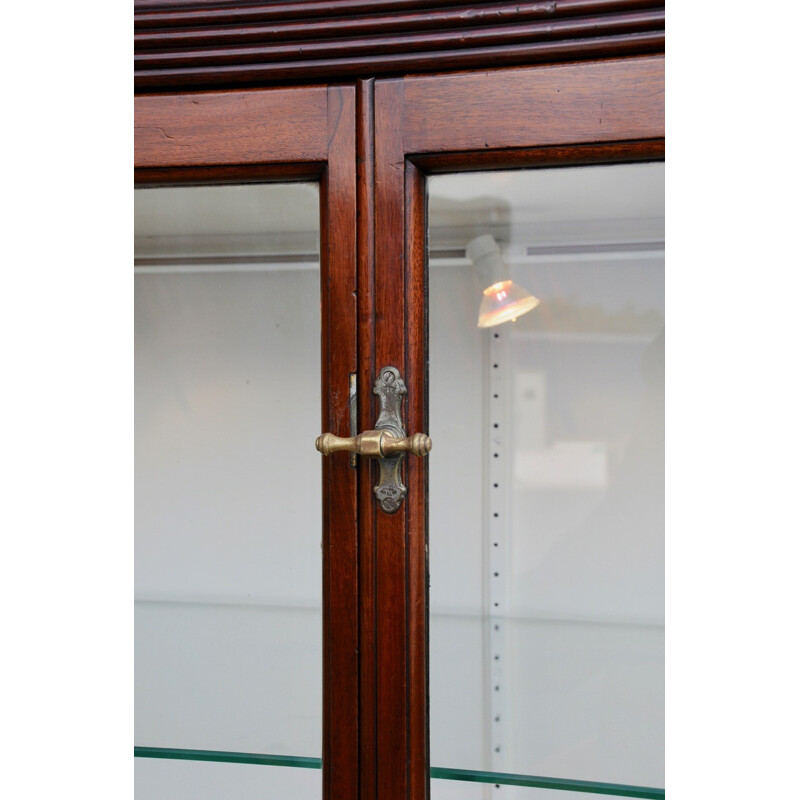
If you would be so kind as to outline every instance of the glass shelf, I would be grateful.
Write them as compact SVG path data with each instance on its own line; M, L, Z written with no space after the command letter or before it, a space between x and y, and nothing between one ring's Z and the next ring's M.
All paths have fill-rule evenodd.
M434 780L461 781L475 783L577 792L601 795L659 800L666 796L663 789L594 782L470 770L432 767L430 777ZM140 758L198 761L312 769L321 769L321 759L307 757L170 748L134 747L134 756Z

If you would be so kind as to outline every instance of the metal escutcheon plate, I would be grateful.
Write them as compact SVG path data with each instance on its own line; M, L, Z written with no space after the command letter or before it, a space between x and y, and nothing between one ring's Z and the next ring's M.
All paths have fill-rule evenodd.
M373 393L379 397L380 410L375 426L375 430L385 430L398 439L406 436L400 414L402 397L406 392L406 387L397 368L385 365L380 371L373 388ZM407 490L401 479L401 468L403 453L397 454L378 460L380 470L378 483L373 490L384 512L393 513L399 509Z

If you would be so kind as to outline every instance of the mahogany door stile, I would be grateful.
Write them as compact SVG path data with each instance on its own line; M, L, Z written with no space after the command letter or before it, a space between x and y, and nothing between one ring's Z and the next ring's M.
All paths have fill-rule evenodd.
M428 497L428 459L412 458L407 461L406 482L410 496L427 500L409 503L407 510L407 521L408 675L409 769L410 773L409 798L423 800L428 794L429 739L428 734ZM418 267L426 261L426 198L425 175L407 159L405 172L406 222L405 234L406 258L406 357L408 380L410 385L407 408L407 423L409 430L428 432L427 344L428 334L427 309L427 270Z
M358 768L359 681L358 522L356 478L345 453L338 458L323 458L323 629L324 647L323 708L323 798L357 797L359 781ZM353 87L332 87L328 89L328 160L321 184L322 241L320 249L328 255L323 261L321 281L327 301L323 306L323 393L321 431L331 431L347 437L350 433L349 395L351 374L357 370L356 175L355 91Z
M375 527L376 567L377 660L377 799L382 800L408 797L409 771L408 747L407 550L408 524L408 494L397 512L388 515L378 510ZM402 412L407 432L413 433L407 414L414 385L408 374L405 341L405 209L404 205L405 183L402 141L402 81L377 82L375 94L375 348L377 369L390 365L398 368L409 390L404 399ZM373 465L373 477L377 475L377 465ZM406 458L406 475L410 459Z
M358 431L373 429L377 412L372 387L377 372L375 358L375 223L374 80L358 81L357 89L358 306L359 310L358 341L358 386L359 390ZM360 800L377 797L377 636L376 588L377 584L376 539L377 508L373 491L374 480L372 471L368 464L361 464L359 470L359 577L360 649L359 678L361 682L359 740Z
M362 488L361 551L362 648L362 800L423 800L427 795L427 591L426 502L427 458L406 457L402 476L408 492L398 512L387 514L379 509L372 491L377 475L377 464L364 471ZM360 361L371 386L381 366L397 366L408 389L401 408L407 433L425 431L425 340L416 333L425 327L425 273L410 268L417 259L409 253L424 254L424 183L422 174L406 161L402 138L402 80L378 81L364 83L361 125L364 130L363 184L360 188L360 224L372 229L359 232L366 252L362 254L360 301L363 316ZM369 416L361 425L371 425L378 411L373 396ZM368 132L374 114L374 150L369 146Z

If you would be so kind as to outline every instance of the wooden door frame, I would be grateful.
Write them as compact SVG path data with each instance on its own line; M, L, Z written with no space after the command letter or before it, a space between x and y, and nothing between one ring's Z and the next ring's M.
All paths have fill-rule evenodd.
M331 431L341 436L350 436L349 376L357 370L356 247L356 169L355 90L353 86L318 87L146 95L135 98L135 183L140 186L317 180L320 186L321 232L321 382L322 392L320 432ZM324 798L358 796L358 716L359 712L357 498L356 474L346 457L322 459L323 511L322 549L323 621L323 729L322 758ZM297 442L298 447L313 447L313 442ZM298 480L314 480L316 476L298 476Z
M377 409L371 388L380 367L398 366L408 388L403 412L407 432L427 431L426 175L438 172L662 159L663 155L663 56L647 56L603 61L358 81L356 85L153 94L136 97L136 181L141 185L300 180L320 180L322 317L322 430L349 436L349 375L357 372L360 431L374 427ZM323 799L425 800L429 793L427 547L427 459L406 458L404 481L409 491L398 513L387 515L378 509L372 490L378 467L368 460L351 470L346 453L323 459Z
M370 285L372 297L359 296L362 319L374 303L376 319L368 341L362 340L359 359L362 381L388 363L400 368L408 388L405 417L408 432L427 431L426 176L430 173L663 159L664 149L664 56L648 56L595 62L385 79L359 87L373 105L374 149L359 156L371 159L374 181L372 262L361 266L360 280ZM367 752L362 747L362 800L425 800L429 794L427 547L427 459L409 458L404 469L408 494L401 510L390 517L366 505L361 519L362 571L365 552L369 555L370 599L361 605L362 631L376 630L371 676L362 669L362 690L374 685L371 718L362 720L362 729L375 743ZM369 486L362 475L361 498L364 503Z

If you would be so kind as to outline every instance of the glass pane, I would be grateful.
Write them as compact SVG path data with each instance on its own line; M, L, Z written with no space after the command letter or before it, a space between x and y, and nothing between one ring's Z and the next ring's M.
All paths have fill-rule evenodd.
M506 800L574 800L579 799L586 800L591 797L604 798L609 795L591 793L577 792L510 785L490 784L481 782L441 779L431 779L431 800L492 800L497 797Z
M633 164L438 176L429 179L430 433L436 447L430 463L431 766L654 787L664 787L664 623L663 598L664 470L664 164ZM526 302L504 314L515 292L530 293L540 302ZM501 324L478 328L481 299L485 322Z
M321 770L317 769L292 768L262 765L185 761L143 758L136 758L134 776L136 797L151 800L219 800L223 798L234 798L238 800L264 800L268 798L291 798L315 800L322 796Z
M135 742L139 746L280 754L317 757L321 756L321 504L318 455L312 447L295 448L296 441L313 442L320 429L320 353L319 202L317 185L291 184L139 189L136 193L135 340L136 398L136 581ZM151 764L137 768L149 772L170 768ZM201 769L192 763L174 769Z

